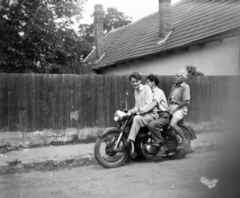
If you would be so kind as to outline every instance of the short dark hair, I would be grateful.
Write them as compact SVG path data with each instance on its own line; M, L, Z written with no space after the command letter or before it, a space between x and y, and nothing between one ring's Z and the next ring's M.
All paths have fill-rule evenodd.
M158 78L154 75L153 74L149 74L146 79L150 80L151 82L155 82L155 85L158 86L159 82Z
M129 79L131 82L131 78L136 78L134 79L141 80L142 79L141 75L137 72L133 72L133 73L129 75Z

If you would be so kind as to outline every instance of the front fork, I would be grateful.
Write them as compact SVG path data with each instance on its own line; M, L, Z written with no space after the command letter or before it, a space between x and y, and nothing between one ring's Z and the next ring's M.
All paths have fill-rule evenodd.
M124 123L124 126L123 126L120 134L115 145L113 150L116 150L119 146L121 140L125 129L128 123L129 119ZM130 154L131 154L135 153L135 149L134 144L131 140L131 149Z
M128 122L127 120L126 122L125 122L120 134L114 147L114 150L118 147L123 135L125 129Z

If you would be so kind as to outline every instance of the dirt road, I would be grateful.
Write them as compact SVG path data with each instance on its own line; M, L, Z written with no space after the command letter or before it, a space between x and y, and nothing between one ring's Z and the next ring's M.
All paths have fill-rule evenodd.
M179 160L166 160L159 162L140 162L129 164L117 169L105 169L97 164L93 165L51 172L35 172L18 174L6 175L0 177L0 197L3 198L47 198L51 197L64 198L91 198L96 197L100 198L125 197L131 197L146 198L150 197L179 198L197 198L214 197L233 198L240 197L240 179L239 162L231 163L234 156L215 150L198 153L193 153L188 155L185 159ZM206 185L200 182L201 177L205 177L210 180L217 179L219 180L214 188L211 189Z

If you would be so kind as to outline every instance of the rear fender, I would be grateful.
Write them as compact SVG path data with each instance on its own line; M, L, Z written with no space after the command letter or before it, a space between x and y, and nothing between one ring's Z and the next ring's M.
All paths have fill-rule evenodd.
M107 129L101 133L100 133L96 135L100 138L103 138L105 136L109 133L112 132L116 132L121 133L121 130L119 128L115 127L112 127Z
M193 130L189 127L186 125L182 123L180 124L178 124L178 126L185 129L184 132L185 133L189 133L191 140L197 139L196 135L194 131L195 130Z

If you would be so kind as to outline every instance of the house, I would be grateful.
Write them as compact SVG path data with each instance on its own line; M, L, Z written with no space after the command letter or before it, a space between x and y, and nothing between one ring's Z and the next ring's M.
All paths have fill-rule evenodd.
M112 31L103 38L103 29L102 25L103 17L103 9L101 5L96 5L94 14L95 20L95 39L96 47L88 56L84 61L92 66L93 71L100 74L111 74L122 75L131 73L133 71L137 71L141 74L145 75L152 73L159 75L173 75L179 70L188 65L196 66L198 70L202 72L206 75L240 75L240 0L183 0L172 6L170 0L159 0L159 11L126 26Z

